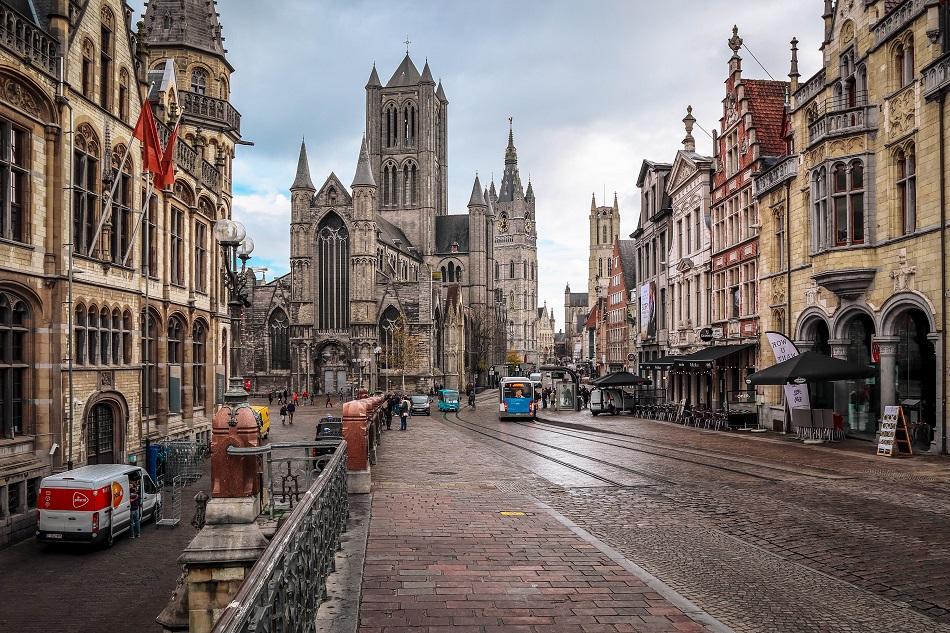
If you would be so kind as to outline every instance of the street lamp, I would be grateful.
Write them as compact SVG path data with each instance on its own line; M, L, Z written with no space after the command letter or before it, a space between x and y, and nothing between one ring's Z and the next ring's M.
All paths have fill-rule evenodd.
M232 337L230 348L230 372L228 388L224 395L225 403L231 405L246 403L249 395L245 389L239 373L240 353L242 337L239 325L242 308L249 307L247 280L245 275L247 262L254 248L253 240L248 237L244 225L234 220L223 218L215 223L213 232L215 240L220 244L224 254L225 274L224 281L230 295L228 303ZM239 270L237 260L241 261Z

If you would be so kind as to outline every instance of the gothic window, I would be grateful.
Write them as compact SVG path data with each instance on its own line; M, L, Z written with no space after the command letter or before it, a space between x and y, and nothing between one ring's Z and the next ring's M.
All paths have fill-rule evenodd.
M193 238L194 246L194 263L193 272L194 280L193 285L196 292L202 293L206 293L208 285L207 279L209 255L208 254L208 227L204 223L196 221L194 225L194 234Z
M603 276L603 259L599 257L598 262L598 276L601 277Z
M896 157L897 161L898 173L897 185L899 202L901 231L904 235L912 233L916 230L916 168L914 146L910 145L905 149L898 150Z
M24 408L29 402L28 387L30 364L30 313L27 303L17 296L4 292L0 292L0 438L12 439L15 435L24 433Z
M864 183L863 164L856 159L847 164L840 162L835 164L832 169L832 201L834 226L835 246L841 246L851 244L859 244L864 242Z
M910 84L914 78L914 55L913 40L909 37L906 42L898 44L894 50L894 69L898 82L898 88L904 87Z
M332 186L327 189L327 205L335 205L337 201L337 196L338 196L336 188Z
M448 274L447 270L445 266L442 266L440 270L442 282L444 283L448 281Z
M404 338L404 332L405 324L398 310L390 305L383 313L379 322L379 341L383 351L380 357L380 366L384 369L397 368L401 367L402 355L399 349L399 344Z
M0 188L0 238L22 242L27 239L28 207L28 184L30 180L29 163L29 133L4 119L0 119L0 182L5 183L4 187Z
M456 282L461 283L462 281L462 268L459 266L455 266L455 278Z
M509 278L514 280L515 276L515 263L513 260L509 262Z
M167 30L171 28L172 28L172 19L170 15L166 14L163 18L163 29Z
M172 208L170 216L170 235L169 246L171 283L180 286L184 286L185 280L184 225L184 212L176 208Z
M404 107L403 116L403 136L406 147L414 147L416 139L416 109L414 104L410 102Z
M73 239L75 252L84 255L89 252L97 225L99 197L99 172L98 168L100 147L97 139L88 125L80 125L75 134L73 166Z
M89 99L93 99L94 89L94 59L95 51L94 46L91 40L85 39L82 44L81 83L81 88L83 95Z
M132 199L133 165L130 157L126 162L122 172L115 175L118 180L115 190L115 197L111 204L110 223L111 221L110 243L111 259L114 264L122 265L130 245L132 225ZM117 145L113 151L112 164L114 170L118 169L121 160L125 153L124 145Z
M329 213L318 225L317 243L319 262L318 272L319 310L319 329L324 330L341 330L349 328L349 250L348 231L342 219L334 213Z
M528 278L528 265L527 261L523 261L523 278L526 279Z
M119 75L118 110L119 119L127 123L129 122L129 106L130 84L130 77L127 69L121 68Z
M147 417L156 415L158 408L157 386L158 382L158 317L152 310L148 309L141 313L141 324L140 347L142 370L141 380L142 404L143 415Z
M535 263L531 262L530 266L531 276L531 280L535 280Z
M499 281L500 277L500 266L498 262L496 261L494 265L494 279Z
M158 240L156 220L157 214L157 200L156 196L150 196L146 217L142 218L141 237L141 263L142 273L153 279L157 279L159 274L158 259ZM147 197L143 190L142 194L143 198Z
M90 306L87 312L87 327L86 331L87 353L87 360L89 365L95 365L99 363L98 354L99 314L98 309L94 306Z
M395 164L391 163L383 167L383 206L396 206L398 198L397 189L398 172Z
M100 44L100 104L103 109L112 111L112 104L113 70L115 19L111 10L107 7L103 7L101 15Z
M178 365L183 363L183 344L185 327L183 322L179 317L175 316L169 320L167 335L167 359L169 364Z
M132 315L130 311L127 310L122 313L122 356L123 364L128 365L132 363Z
M828 206L827 177L827 171L824 166L815 171L812 177L812 184L813 228L814 250L822 250L830 246Z
M278 308L272 314L268 323L268 329L270 344L270 366L272 370L290 370L289 321L287 315L283 310Z
M398 111L394 103L390 103L384 109L382 116L382 125L381 125L383 141L384 148L392 148L397 146L398 140Z
M192 337L192 384L193 388L192 393L192 404L196 409L200 409L204 408L206 392L206 369L207 361L206 357L207 349L207 330L205 326L201 321L197 321L193 326Z
M74 322L73 326L74 330L73 344L73 355L75 364L84 366L86 353L85 347L86 327L86 309L84 305L80 303L75 307L74 314Z
M415 163L409 162L404 165L403 170L402 188L403 202L403 206L415 206L418 202L418 169Z
M208 72L201 68L196 68L192 71L191 82L191 91L200 95L205 95L207 91L208 77L209 77Z
M103 307L100 312L99 325L99 360L101 365L108 365L111 361L110 347L112 338L111 334L112 328L111 314L107 307Z

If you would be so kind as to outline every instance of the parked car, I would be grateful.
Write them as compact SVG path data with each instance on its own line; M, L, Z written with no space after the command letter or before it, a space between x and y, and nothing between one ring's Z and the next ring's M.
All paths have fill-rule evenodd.
M131 525L130 488L132 482L139 482L142 521L160 516L161 500L158 488L143 468L124 464L100 464L86 466L45 477L41 481L37 500L38 520L36 536L39 541L52 543L73 542L112 545L115 537L129 530Z
M416 394L411 396L410 397L410 415L431 415L431 401L428 395Z
M623 411L629 411L633 410L636 399L633 395L618 388L595 388L591 390L589 407L593 416L611 412L610 403L612 398L614 406L613 412L615 415Z
M260 439L266 439L269 434L270 425L269 412L269 407L265 406L256 406L252 405L251 408L256 416Z

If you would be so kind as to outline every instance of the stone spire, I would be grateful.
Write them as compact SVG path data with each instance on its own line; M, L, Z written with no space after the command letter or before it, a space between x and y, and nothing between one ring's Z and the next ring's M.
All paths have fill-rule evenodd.
M386 86L388 88L414 86L420 84L420 74L407 52L403 60L390 79Z
M476 174L470 199L467 206L469 207L478 206L487 206L482 191L482 187L480 183L479 176Z
M427 84L434 85L435 83L427 59L419 82L421 84Z
M223 45L224 39L215 4L207 0L150 0L146 5L144 17L146 43L151 46L166 47L188 47L223 57L227 52Z
M368 155L366 140L364 135L362 143L357 168L351 187L354 188L359 186L372 187L377 187Z
M382 87L377 71L376 67L374 62L372 69L371 74L367 83L366 88L378 88Z
M617 193L615 190L614 194L613 207L614 212L618 212L619 211L619 207Z
M501 186L501 191L498 198L499 202L510 202L514 201L516 197L523 196L523 192L521 184L517 161L517 154L513 139L513 122L511 117L509 117L509 134L508 143L505 154L505 166Z
M800 76L798 66L798 39L793 37L794 38L790 41L791 47L791 56L790 69L788 74L790 81L790 90L793 94L798 88L799 78Z
M448 103L441 81L439 81L438 86L436 91L436 95L440 100L443 104Z
M591 205L591 212L596 211L597 208L596 201L595 193L592 192Z
M310 174L307 153L305 143L302 139L295 180L290 188L291 190L300 189L315 191L315 188L312 182Z
M682 142L685 151L690 152L695 152L695 141L692 135L692 130L696 120L692 114L692 106L688 104L686 116L682 120L686 130L686 135Z
M529 176L529 180L525 194L525 200L533 200L535 197L531 181Z

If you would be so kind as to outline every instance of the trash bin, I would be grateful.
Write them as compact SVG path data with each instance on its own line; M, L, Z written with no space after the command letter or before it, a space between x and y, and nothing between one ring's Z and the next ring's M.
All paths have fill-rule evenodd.
M158 459L161 447L157 444L152 444L147 447L146 469L152 480L157 480L157 471Z

